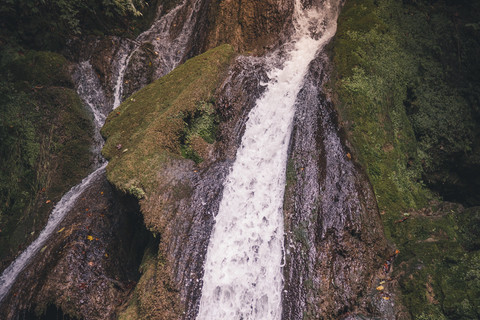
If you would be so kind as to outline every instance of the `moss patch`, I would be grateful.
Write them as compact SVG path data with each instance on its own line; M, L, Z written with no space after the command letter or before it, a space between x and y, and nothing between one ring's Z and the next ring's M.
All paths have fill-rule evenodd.
M233 48L228 45L222 45L188 61L170 73L131 96L118 108L110 114L101 133L108 139L102 152L110 162L107 168L107 178L121 190L128 192L134 188L141 190L147 195L154 190L154 182L162 167L168 159L184 156L199 161L199 150L194 147L201 142L212 143L215 137L215 117L210 104L204 101L210 101L220 79L233 56Z
M330 85L334 88L341 122L355 150L354 155L364 168L373 186L388 236L402 252L395 263L395 274L399 278L405 304L415 319L478 319L480 307L476 282L476 261L478 253L477 228L471 227L478 219L474 212L433 200L439 198L431 188L447 198L474 204L478 202L478 185L474 181L478 175L478 100L478 73L472 72L480 67L477 54L471 53L479 50L478 29L472 29L478 19L479 0L458 5L443 1L348 0L340 16L338 30L332 49L336 73ZM441 186L452 186L467 196L454 198Z
M391 26L382 19L385 10L394 4L381 0L382 6L377 6L373 0L347 2L340 18L338 31L334 46L334 60L337 71L336 89L341 102L339 106L341 117L350 139L356 149L356 155L365 168L375 191L380 209L388 213L397 212L412 207L422 207L431 196L421 183L421 166L417 151L417 144L412 126L406 114L403 102L407 96L407 87L411 85L417 69L415 64L402 48L397 38L396 30L391 30Z

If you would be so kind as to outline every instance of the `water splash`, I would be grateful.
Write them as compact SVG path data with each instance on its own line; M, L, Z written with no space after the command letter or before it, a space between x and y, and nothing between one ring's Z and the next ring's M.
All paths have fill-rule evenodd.
M289 142L295 109L294 105L310 62L335 33L339 1L324 1L317 7L303 8L301 1L296 0L294 17L295 33L291 41L285 47L287 57L282 67L274 68L269 73L270 80L265 93L257 102L249 115L241 145L230 173L226 180L222 198L207 252L203 286L199 312L197 319L281 319L281 293L283 285L282 267L283 259L283 214L282 210L285 182L285 172ZM269 62L272 66L278 64L277 55L272 55Z

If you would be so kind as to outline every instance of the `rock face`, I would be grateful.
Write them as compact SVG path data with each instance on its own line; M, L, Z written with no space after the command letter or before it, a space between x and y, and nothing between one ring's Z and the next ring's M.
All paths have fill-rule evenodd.
M240 1L229 0L225 1L211 1L208 22L210 27L210 31L207 36L205 46L209 48L216 46L223 43L228 43L235 47L239 52L252 51L258 54L264 53L270 49L281 44L279 40L290 29L285 30L285 26L291 26L291 22L293 10L293 0L283 0L279 1L271 0L260 1L250 0L242 0Z
M402 318L394 308L394 286L390 285L389 291L377 292L376 287L387 278L387 273L382 271L382 266L394 250L388 247L373 192L368 181L356 164L341 138L337 128L335 112L322 89L322 85L328 76L326 56L319 56L311 65L310 70L297 102L297 109L287 172L287 183L284 208L286 231L286 255L284 305L284 319L297 319L303 317L309 319L337 319L353 315L391 319Z
M10 292L0 306L0 313L8 319L49 319L48 314L54 310L58 314L64 314L79 319L115 319L118 307L126 301L126 297L132 290L138 277L138 268L146 246L151 240L151 235L145 230L135 200L120 197L102 175L91 187L84 192L75 207L50 240L18 278Z

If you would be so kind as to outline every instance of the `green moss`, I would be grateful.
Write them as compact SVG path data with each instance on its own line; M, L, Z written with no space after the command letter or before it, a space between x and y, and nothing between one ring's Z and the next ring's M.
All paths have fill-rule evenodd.
M337 75L334 86L339 98L339 112L347 133L355 148L358 159L364 166L375 191L380 210L385 213L384 217L388 226L393 222L393 214L410 208L423 207L431 195L421 182L422 167L418 156L416 138L411 124L405 112L404 101L407 96L407 89L415 77L416 65L403 49L390 23L382 19L388 10L399 10L398 5L388 1L351 1L346 4L340 17L338 33L334 45L334 59ZM390 229L386 227L386 233L390 234Z
M449 7L445 2L376 0L348 0L339 18L337 34L333 46L333 57L336 73L330 85L335 90L340 119L355 150L355 155L364 168L373 186L388 236L401 251L395 269L401 285L405 304L415 319L478 319L479 301L464 274L473 274L478 247L476 223L479 217L469 209L463 214L459 208L446 210L441 206L429 209L430 215L418 209L431 206L430 201L437 198L424 183L424 179L430 183L439 177L441 182L448 182L448 171L460 166L460 156L472 155L475 122L474 117L477 92L461 79L468 76L474 84L479 80L469 76L463 64L475 71L477 58L469 53L479 46L474 34L462 34L461 19L473 19L474 14L460 7ZM413 213L407 220L401 222L406 212Z
M223 45L187 61L167 75L144 88L127 99L120 107L110 114L101 133L107 138L103 153L110 162L107 168L107 178L121 190L128 191L131 187L142 188L147 195L154 189L152 185L157 177L157 173L168 160L182 156L182 144L184 149L192 148L190 142L195 135L207 142L212 142L215 137L215 118L211 105L203 102L209 101L225 70L233 56L233 49L228 45Z
M478 279L478 259L480 252L476 251L471 253L465 251L460 240L457 219L465 213L458 213L458 208L442 211L440 216L425 216L421 214L413 214L410 219L398 224L394 230L394 236L401 251L396 262L397 268L396 272L401 278L401 284L405 302L414 318L425 319L433 318L438 319L444 318L455 319L476 319L480 314L478 294L480 289Z
M61 55L57 53L42 51L29 51L24 55L19 55L6 66L7 71L11 73L17 82L25 82L32 87L39 86L60 86L73 88L73 84L67 65L67 60Z

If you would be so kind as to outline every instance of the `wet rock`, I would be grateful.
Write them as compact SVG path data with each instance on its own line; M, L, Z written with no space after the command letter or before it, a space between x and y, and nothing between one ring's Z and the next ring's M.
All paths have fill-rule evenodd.
M222 43L229 43L236 48L239 52L251 51L257 54L262 54L277 46L281 43L280 39L292 30L284 27L292 25L291 21L294 5L293 0L284 0L280 1L270 0L261 1L249 0L236 1L232 0L220 1L222 2L212 1L209 8L208 24L209 30L205 44L207 48L214 47Z
M158 52L155 51L155 47L150 43L144 43L134 52L127 67L127 72L125 73L123 87L123 94L126 98L136 91L153 81L156 68L154 67L158 58Z
M118 68L117 56L135 45L133 41L129 39L124 39L113 36L86 36L88 37L77 38L70 40L64 52L65 56L72 61L79 62L86 61L90 61L97 76L100 81L102 88L109 103L109 105L113 104L113 98L117 72Z
M135 202L121 197L113 191L103 175L90 187L84 192L72 211L61 224L48 242L19 276L9 294L0 305L0 313L11 319L22 319L25 314L30 315L31 319L45 319L46 314L55 310L60 313L80 319L114 319L118 307L123 303L138 279L138 268L144 249L150 238L144 227Z
M382 264L392 250L387 244L373 192L367 179L359 168L347 155L349 151L339 136L333 107L323 92L322 85L328 74L326 58L322 55L312 62L305 84L299 96L287 172L287 183L284 208L286 236L285 241L286 257L283 319L301 318L304 314L308 318L336 319L347 316L351 319L367 319L396 319L401 302L392 295L387 301L375 290L382 276Z

